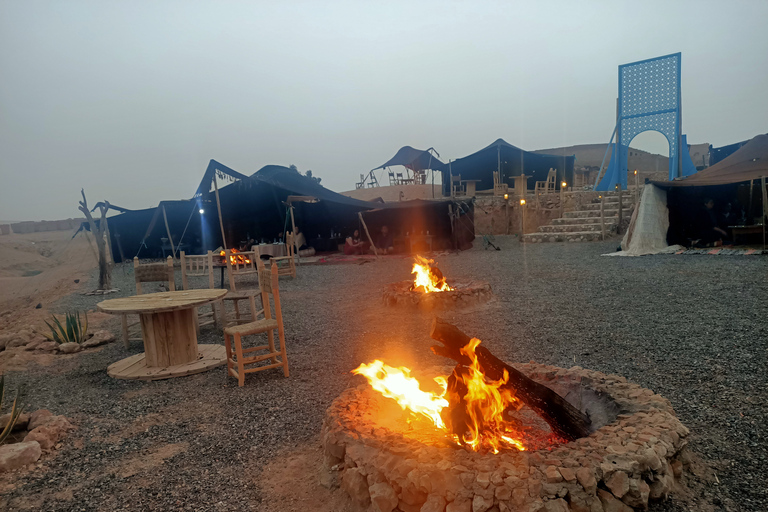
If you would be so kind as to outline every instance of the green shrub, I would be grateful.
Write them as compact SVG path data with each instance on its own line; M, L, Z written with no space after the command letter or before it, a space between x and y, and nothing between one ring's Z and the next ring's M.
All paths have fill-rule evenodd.
M43 333L45 337L60 344L72 342L80 344L85 340L88 326L87 313L84 313L84 320L82 323L80 317L80 312L66 313L64 324L54 315L52 315L52 324L46 321L46 325L51 329L51 334Z
M18 390L13 403L10 415L10 420L2 431L0 431L0 443L1 445L10 434L23 409L23 405L21 403L20 395L22 394ZM4 376L0 375L0 407L1 409L4 397Z

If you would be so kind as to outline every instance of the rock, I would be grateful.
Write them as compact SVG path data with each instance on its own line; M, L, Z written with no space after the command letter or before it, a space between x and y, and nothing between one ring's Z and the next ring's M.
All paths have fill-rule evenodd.
M390 485L384 482L380 482L369 487L369 493L373 511L376 512L391 512L398 506L398 498L396 493Z
M469 499L463 498L458 498L446 506L446 512L472 512L472 503Z
M21 413L18 417L13 427L12 431L18 431L27 429L30 419L30 415L25 413ZM8 413L0 416L0 431L2 431L7 425L11 417L11 413Z
M41 309L42 307L42 303L38 303L35 307L35 309Z
M589 495L594 495L596 491L597 483L593 471L586 467L582 467L576 471L576 477L578 481L584 489Z
M68 431L74 428L68 420L63 416L51 416L41 425L37 426L27 434L24 441L37 441L40 445L42 449L47 450L52 448L61 439L65 436Z
M561 467L562 468L558 468L558 469L564 480L568 482L572 482L576 480L576 478L575 474L573 470L569 468Z
M420 512L444 512L446 508L446 500L442 496L435 494L430 494L427 499L423 506L421 507Z
M104 330L99 330L94 333L92 337L81 344L81 348L88 348L97 346L101 345L115 341L115 336L110 331Z
M75 279L74 282L76 284L78 284L80 281L80 279Z
M602 489L598 489L598 496L603 506L604 512L634 512L631 508L612 495L612 494Z
M544 504L546 512L569 512L569 508L567 502L562 499L558 499L554 500L548 501Z
M42 343L41 343L36 346L35 349L39 351L51 352L56 351L58 347L58 343L57 343L53 341L47 341Z
M658 477L656 481L652 482L650 485L649 498L653 500L658 500L667 498L674 484L674 477L670 474L666 474Z
M59 351L67 354L79 352L83 348L81 348L80 344L73 342L59 344L58 349Z
M334 470L328 470L324 468L319 471L319 481L322 486L328 489L332 490L338 488L340 484L338 476L338 471Z
M362 473L359 468L353 467L345 470L342 477L342 481L341 485L353 501L358 505L363 508L368 506L370 502L370 498L367 481L365 477Z
M0 472L7 471L19 468L35 462L40 458L42 452L40 444L34 441L26 442L8 444L0 446Z
M13 336L9 335L2 335L4 336L0 336L0 350L4 350L5 349L8 342L12 339L13 339Z
M636 509L646 509L648 505L648 501L650 492L650 487L644 480L638 479L631 479L629 483L629 491L622 497L622 501L626 504Z
M27 339L23 337L16 337L8 341L6 345L6 349L9 349L24 346L28 343Z
M475 495L472 504L472 512L486 512L491 508L493 504L493 499L489 500L479 495Z
M683 469L683 465L681 461L679 460L675 460L670 463L670 466L675 478L680 478L682 475Z
M563 477L557 467L553 465L551 465L546 468L545 472L546 478L548 483L558 483L563 481Z
M609 479L604 482L613 495L620 499L629 491L629 479L627 474L621 471L616 471Z

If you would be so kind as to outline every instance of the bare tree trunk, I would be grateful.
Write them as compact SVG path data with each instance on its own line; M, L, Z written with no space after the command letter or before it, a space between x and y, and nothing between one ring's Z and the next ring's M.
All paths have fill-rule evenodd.
M84 215L89 224L91 232L93 233L97 246L99 269L99 283L98 288L101 290L108 290L112 288L111 281L111 267L107 255L107 248L106 244L110 241L105 241L104 236L106 228L106 215L109 208L109 203L105 201L103 204L99 205L101 215L98 227L88 208L86 197L83 189L81 189L83 200L79 202L79 209Z

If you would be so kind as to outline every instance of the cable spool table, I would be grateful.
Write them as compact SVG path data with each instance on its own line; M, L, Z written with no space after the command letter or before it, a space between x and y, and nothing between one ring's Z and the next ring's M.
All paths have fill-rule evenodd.
M226 351L223 345L197 345L196 308L223 298L228 291L219 289L191 290L154 293L107 300L97 304L97 309L102 312L112 314L138 314L140 318L141 328L145 351L112 364L107 369L109 375L113 378L143 380L159 380L199 373L226 363Z

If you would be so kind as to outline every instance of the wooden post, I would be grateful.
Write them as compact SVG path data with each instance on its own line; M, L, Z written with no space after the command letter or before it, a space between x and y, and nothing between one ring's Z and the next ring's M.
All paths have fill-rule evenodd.
M761 179L762 205L762 215L763 237L763 251L766 247L766 222L768 215L768 192L766 189L766 179L764 175Z
M291 217L292 231L293 236L292 237L292 243L295 243L296 237L296 228L294 214L294 208L291 202L288 203ZM295 253L298 260L298 264L300 265L301 256L300 256L298 247L295 247ZM286 239L287 242L287 236Z
M620 183L617 184L618 194L618 222L617 233L620 234L621 232L621 226L623 218L623 211L622 192L622 188Z
M362 216L361 212L358 212L358 215L361 222L365 231L367 237L374 251L375 256L378 258L378 255L376 247L370 235L369 231L365 222Z
M104 224L104 228L106 240L106 251L109 263L113 265L114 263L114 257L111 246L111 237L108 224L108 220L105 216L103 219Z
M604 195L600 195L600 214L601 236L601 240L605 240L606 233L605 224L605 220L604 209L605 199Z
M634 172L635 180L635 207L637 208L639 205L639 178L638 171L636 168Z
M226 240L223 223L221 208L219 193L215 173L213 179L215 191L215 195L217 206L219 220L222 236L222 244L225 250L227 249L227 245Z
M171 247L172 255L171 253L172 259L176 259L175 258L174 242L170 231L166 212L165 207L163 204L162 209L166 230L169 240Z
M560 188L560 211L561 217L563 217L564 213L564 194L566 187L566 182L562 180Z

